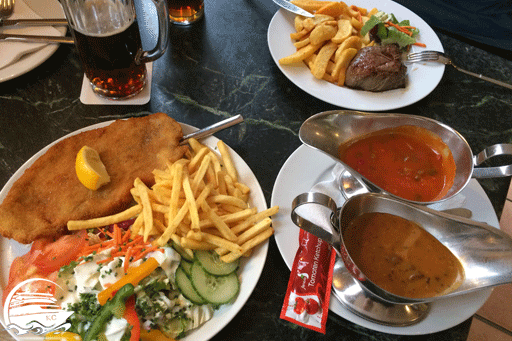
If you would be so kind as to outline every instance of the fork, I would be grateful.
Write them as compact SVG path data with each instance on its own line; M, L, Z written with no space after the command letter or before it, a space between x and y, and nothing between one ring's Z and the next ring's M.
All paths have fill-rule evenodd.
M437 62L453 66L457 70L467 74L487 81L507 88L512 89L512 85L507 83L502 82L491 78L462 69L454 64L448 56L441 52L435 51L423 51L421 52L411 53L407 55L406 59L404 61L405 64L409 64L421 62Z
M9 17L13 14L14 8L14 4L15 0L0 0L0 21Z

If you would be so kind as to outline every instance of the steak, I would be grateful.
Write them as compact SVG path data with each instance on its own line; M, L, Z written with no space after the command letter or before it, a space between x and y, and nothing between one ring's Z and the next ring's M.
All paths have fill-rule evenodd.
M401 60L401 53L397 44L391 44L390 45L365 47L358 51L349 65L346 71L345 85L351 88L377 92L400 88L404 88L406 84L406 73L407 69Z

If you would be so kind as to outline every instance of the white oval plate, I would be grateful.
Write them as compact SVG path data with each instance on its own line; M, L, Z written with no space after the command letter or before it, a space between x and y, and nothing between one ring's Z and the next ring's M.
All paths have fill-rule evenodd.
M343 108L366 111L380 111L391 110L404 107L414 103L422 99L432 92L441 80L446 66L440 63L414 64L407 66L408 81L406 88L380 92L374 92L358 90L338 86L326 81L316 79L304 63L298 63L294 65L280 65L278 60L297 51L289 35L295 32L294 23L295 14L279 8L271 21L268 30L268 43L271 55L279 68L290 81L307 93L323 101ZM387 13L393 13L398 20L410 20L411 24L420 30L418 41L426 44L426 49L439 51L444 52L441 42L430 26L417 15L401 5L389 0L354 0L346 3L350 5L356 5L370 10L375 7ZM417 52L425 49L421 47L413 46L410 52Z
M236 299L232 304L224 305L214 312L213 318L198 328L190 332L181 340L190 341L208 340L214 336L231 321L244 305L253 291L263 270L268 250L268 241L255 248L250 258L242 258L239 271L240 285L240 290ZM240 180L250 188L250 205L261 211L267 209L266 201L260 185L253 172L241 157L234 151L230 149L233 161L238 171ZM0 237L0 277L2 289L7 284L10 266L14 258L29 252L30 245L20 244L13 240ZM49 145L38 152L17 170L0 192L0 202L2 202L13 184L34 161L42 155L54 144L61 140L84 131L103 127L114 122L110 121L93 125L76 131L65 136ZM212 149L217 151L218 138L211 136L200 141ZM17 340L43 340L43 336L39 336L30 333L19 337L11 334ZM180 123L185 135L198 129L194 127ZM0 323L5 328L3 312L3 302L0 301ZM0 289L0 298L3 293Z
M0 83L15 78L28 72L40 65L56 52L60 44L49 44L42 49L23 57L17 62L2 69L0 69ZM23 0L32 10L42 18L65 18L64 12L58 0ZM61 36L65 35L66 31L66 27L55 27L59 31Z
M331 172L335 162L323 153L302 144L285 162L278 175L274 186L270 205L279 205L280 211L273 219L273 224L275 231L275 237L278 248L287 266L291 269L299 244L299 228L291 221L291 203L296 196L308 191L317 183L331 178ZM332 295L329 308L334 313L354 323L370 329L390 334L411 335L429 334L450 328L470 318L485 302L491 293L493 289L485 289L480 291L443 300L432 303L431 310L425 319L415 325L404 327L392 327L378 324L362 318L347 309ZM469 209L473 212L473 220L485 222L499 229L499 223L491 203L484 191L477 181L473 179L460 194L465 196L465 200L462 206Z

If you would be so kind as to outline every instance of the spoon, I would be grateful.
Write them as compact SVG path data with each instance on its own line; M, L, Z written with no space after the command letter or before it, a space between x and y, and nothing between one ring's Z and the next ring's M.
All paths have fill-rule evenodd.
M186 135L182 137L180 141L180 145L186 144L188 139L192 138L199 139L212 135L217 132L237 124L243 122L244 118L240 115L236 115L221 121L209 126L198 130L192 133Z

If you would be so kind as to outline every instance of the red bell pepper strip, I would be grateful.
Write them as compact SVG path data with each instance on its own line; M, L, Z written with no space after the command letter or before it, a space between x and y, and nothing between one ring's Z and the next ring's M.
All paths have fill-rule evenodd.
M130 341L140 341L140 336L141 328L139 319L137 313L135 309L135 296L132 295L131 297L127 299L125 306L126 307L124 315L124 319L132 326L131 333Z

